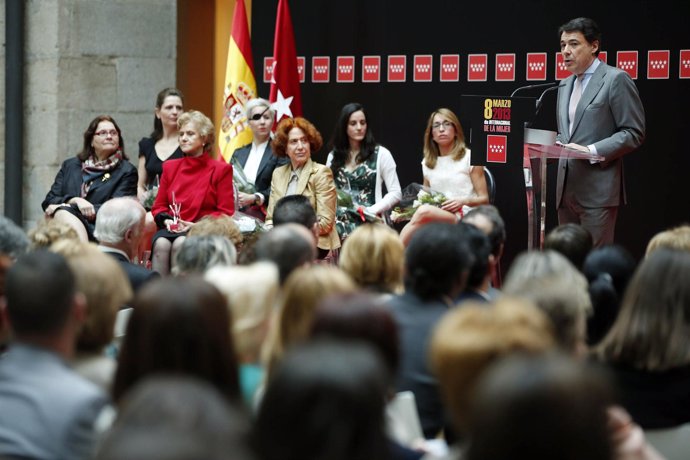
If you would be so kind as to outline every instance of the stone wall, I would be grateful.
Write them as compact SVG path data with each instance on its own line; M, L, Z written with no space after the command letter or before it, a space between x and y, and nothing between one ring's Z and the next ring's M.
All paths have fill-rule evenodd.
M24 208L25 228L31 228L42 215L40 204L53 181L62 161L76 153L82 147L82 135L91 119L103 113L113 116L122 129L127 154L136 165L139 139L149 134L153 124L153 110L156 95L162 88L175 85L176 63L176 0L28 0L26 4L25 125ZM0 152L4 163L4 152Z

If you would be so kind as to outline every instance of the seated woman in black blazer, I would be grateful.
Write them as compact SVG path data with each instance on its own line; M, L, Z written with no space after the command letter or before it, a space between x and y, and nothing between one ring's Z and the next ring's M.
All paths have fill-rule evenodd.
M83 150L75 156L64 161L51 188L42 204L46 216L72 226L83 241L95 241L93 233L96 215L101 204L114 197L127 196L136 196L138 174L135 167L129 162L124 150L124 143L119 126L111 116L101 115L92 120L84 134Z

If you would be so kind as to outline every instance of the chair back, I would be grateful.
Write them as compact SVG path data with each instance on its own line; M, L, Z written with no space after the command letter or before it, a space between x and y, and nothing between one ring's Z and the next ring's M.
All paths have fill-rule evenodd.
M494 204L495 200L496 188L496 184L495 179L492 172L487 168L489 167L484 166L484 174L487 186L488 196L489 194L489 200L490 204Z

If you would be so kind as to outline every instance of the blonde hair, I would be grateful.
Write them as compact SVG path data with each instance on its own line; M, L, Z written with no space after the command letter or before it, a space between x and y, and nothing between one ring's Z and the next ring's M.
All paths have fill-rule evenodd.
M665 248L686 251L690 252L690 225L686 224L657 233L648 243L645 256L648 257L653 252L661 248Z
M213 147L215 142L215 129L212 121L205 115L201 111L191 110L179 116L177 123L178 129L181 129L186 123L193 123L198 131L199 135L207 137L206 138L203 149L207 153L214 157Z
M503 357L515 352L538 353L551 349L554 344L549 320L539 309L526 300L504 297L489 306L475 302L465 302L462 307L452 310L442 318L433 334L430 345L430 361L432 370L438 379L442 395L451 411L455 422L460 429L466 428L465 422L476 383L482 374L489 366Z
M345 241L340 254L339 263L340 268L349 275L362 287L384 292L398 292L402 287L404 268L404 247L397 233L392 229L382 224L366 224L356 228Z
M344 272L337 267L326 265L313 265L296 269L287 278L283 286L283 294L282 305L269 333L269 338L265 355L266 366L268 374L291 346L304 341L308 338L316 308L321 301L331 295L355 292L357 287L354 281Z
M463 158L466 152L466 147L464 133L458 118L450 109L444 108L440 108L432 112L428 120L424 136L424 146L423 150L424 156L424 164L431 169L435 168L440 152L438 145L433 139L432 131L433 119L437 114L445 118L454 125L455 133L455 143L449 155L453 161L457 161Z
M227 215L208 215L203 217L193 225L186 236L210 236L214 235L226 237L233 243L238 252L240 251L244 238L238 226L233 219L233 218Z
M48 220L44 219L38 223L37 227L30 231L28 235L30 243L32 249L48 248L54 243L61 240L66 240L79 241L79 237L73 227L63 222L52 219Z
M278 268L271 262L258 262L247 266L219 266L212 268L204 275L205 279L218 288L225 297L231 313L232 322L230 326L234 341L236 352L241 362L254 362L258 361L260 350L266 336L271 316L276 305L279 288ZM257 290L257 283L262 287Z
M99 352L112 341L117 312L131 300L133 294L130 282L121 266L115 259L99 250L94 244L71 240L62 240L55 243L50 247L50 251L63 255L75 276L77 290L85 296L87 305L87 311L86 320L77 339L77 351Z

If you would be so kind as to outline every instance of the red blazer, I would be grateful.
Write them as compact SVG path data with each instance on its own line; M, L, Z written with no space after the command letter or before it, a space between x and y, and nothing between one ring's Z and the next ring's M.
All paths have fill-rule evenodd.
M224 162L212 159L206 152L200 156L169 160L163 163L163 172L160 182L159 190L151 211L155 219L158 214L164 213L172 215L169 205L173 203L173 191L175 195L175 201L181 205L180 218L186 221L195 222L207 215L234 214L233 172L232 166Z

